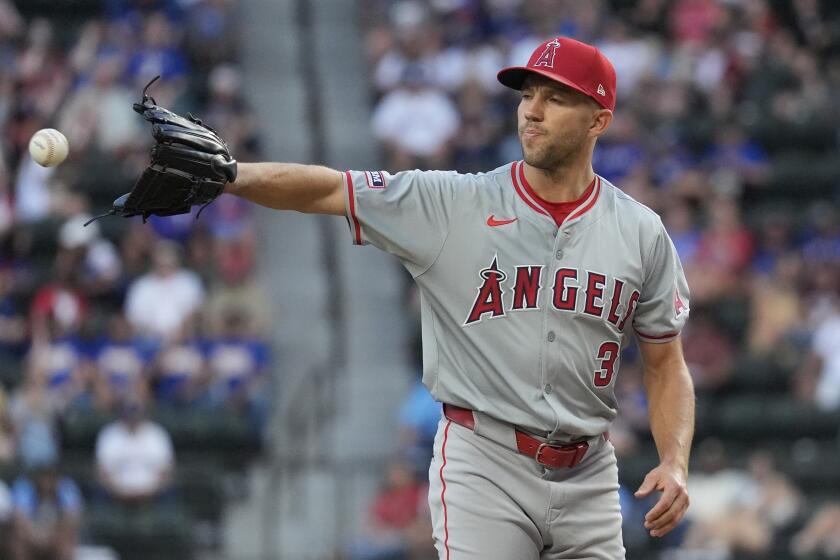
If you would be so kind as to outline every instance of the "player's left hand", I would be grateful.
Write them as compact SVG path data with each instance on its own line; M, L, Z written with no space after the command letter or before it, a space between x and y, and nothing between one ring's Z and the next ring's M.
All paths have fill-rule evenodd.
M151 151L151 160L131 191L115 200L112 209L107 215L118 215L126 217L142 215L144 222L150 215L167 216L188 213L194 205L206 206L222 194L226 183L235 181L237 174L237 162L231 155L225 142L214 130L192 115L182 117L157 104L147 90L159 78L155 78L144 88L142 102L133 104L133 109L152 125L152 134L156 142Z
M661 464L649 472L635 494L635 498L643 498L651 494L654 490L662 492L661 497L651 510L646 514L644 526L650 531L650 535L654 537L662 537L674 529L684 516L689 504L689 499L686 484L686 475L682 468L665 464Z

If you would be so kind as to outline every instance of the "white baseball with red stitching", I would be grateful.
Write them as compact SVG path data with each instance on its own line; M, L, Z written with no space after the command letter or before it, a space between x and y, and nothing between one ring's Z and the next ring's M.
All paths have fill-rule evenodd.
M38 130L32 137L29 143L29 151L34 161L40 165L46 167L53 167L63 162L66 158L69 152L69 144L65 136L57 130L50 128Z

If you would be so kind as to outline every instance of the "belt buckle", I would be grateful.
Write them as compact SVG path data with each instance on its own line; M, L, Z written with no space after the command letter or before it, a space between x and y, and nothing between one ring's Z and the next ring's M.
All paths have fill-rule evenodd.
M553 466L542 461L541 457L542 451L547 447L551 447L546 442L541 442L536 451L534 458L537 463L544 466L549 467Z
M545 442L541 442L536 451L534 458L538 464L551 468L557 468L552 465L548 464L542 460L542 454L544 449L548 447L553 448L558 447L564 451L573 451L574 455L567 467L575 467L584 457L589 447L588 442L583 441L575 444L564 446L553 446Z

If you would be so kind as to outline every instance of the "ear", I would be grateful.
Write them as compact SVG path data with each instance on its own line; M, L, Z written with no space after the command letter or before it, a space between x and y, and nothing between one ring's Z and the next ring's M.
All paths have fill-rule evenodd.
M593 113L591 125L589 131L589 135L596 138L602 135L608 129L613 117L613 113L608 109L600 108Z

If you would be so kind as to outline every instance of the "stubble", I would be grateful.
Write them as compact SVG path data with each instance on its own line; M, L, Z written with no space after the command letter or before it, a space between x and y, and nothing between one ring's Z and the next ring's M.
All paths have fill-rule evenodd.
M550 174L554 171L568 167L572 162L577 160L585 146L587 138L586 131L576 131L572 130L552 138L544 134L528 141L523 138L524 126L519 131L519 136L525 162L531 166L545 171ZM527 141L529 145L525 146Z

